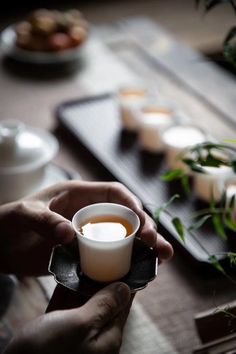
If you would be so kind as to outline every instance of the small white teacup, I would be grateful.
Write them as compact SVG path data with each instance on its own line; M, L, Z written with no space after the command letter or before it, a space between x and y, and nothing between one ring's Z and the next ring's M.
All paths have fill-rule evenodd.
M81 209L73 216L72 223L77 236L80 256L80 264L82 272L90 278L96 281L103 282L110 282L120 279L128 273L130 269L132 252L135 235L139 228L140 224L139 218L134 211L123 205L112 203L95 203Z

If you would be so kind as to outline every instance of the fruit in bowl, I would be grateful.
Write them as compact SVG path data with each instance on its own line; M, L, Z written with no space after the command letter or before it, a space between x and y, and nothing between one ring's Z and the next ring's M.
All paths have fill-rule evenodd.
M16 47L25 50L33 52L55 53L78 47L86 41L89 29L88 23L83 16L81 12L76 9L72 9L65 11L42 9L38 9L29 14L24 20L16 24L14 27L16 37L15 40Z

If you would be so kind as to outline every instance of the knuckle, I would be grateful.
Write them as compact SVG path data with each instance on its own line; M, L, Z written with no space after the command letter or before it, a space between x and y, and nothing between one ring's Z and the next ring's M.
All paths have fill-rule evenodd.
M129 198L128 197L129 194L127 189L122 183L115 181L113 182L111 182L110 187L110 193L109 193L111 198L115 198L119 197L120 199L121 195L123 199Z
M41 225L41 227L43 227L52 223L53 221L53 213L49 212L49 209L42 204L40 203L32 203L27 205L26 204L25 210L26 214L27 212L29 216L30 214L30 219L29 221L34 223L36 225Z
M111 182L114 187L118 188L122 188L123 186L123 184L117 181L112 181L114 182Z
M21 201L17 202L16 206L13 210L13 213L22 214L24 214L27 210L27 202L25 201Z
M28 206L26 201L18 201L11 210L11 215L10 217L18 223L20 223L21 224L24 219L25 215L27 215L28 211Z
M119 182L115 181L110 183L112 184L111 185L114 191L118 191L123 190L125 189L124 185Z
M44 224L46 224L50 222L51 220L51 214L47 212L49 211L46 209L43 210L41 210L39 215L38 213L38 217L39 221L40 221Z

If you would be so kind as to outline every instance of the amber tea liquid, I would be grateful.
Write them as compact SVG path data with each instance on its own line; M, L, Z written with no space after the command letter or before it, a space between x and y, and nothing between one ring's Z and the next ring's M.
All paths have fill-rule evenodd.
M80 231L82 235L90 239L98 241L114 241L122 239L132 234L133 232L133 227L129 221L119 216L109 215L99 216L93 217L81 223L80 227Z

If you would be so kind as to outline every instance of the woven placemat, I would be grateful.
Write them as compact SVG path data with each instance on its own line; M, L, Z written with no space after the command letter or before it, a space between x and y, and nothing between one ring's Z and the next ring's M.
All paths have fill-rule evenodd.
M176 354L178 353L171 345L168 340L158 328L157 324L153 323L149 316L147 315L142 306L138 301L134 301L124 330L123 341L120 354Z

